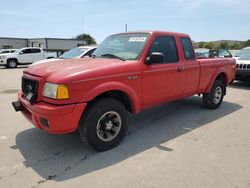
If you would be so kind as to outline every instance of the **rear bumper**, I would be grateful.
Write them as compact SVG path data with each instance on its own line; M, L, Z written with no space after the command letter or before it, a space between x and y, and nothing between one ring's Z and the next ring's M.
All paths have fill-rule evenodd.
M235 78L236 80L249 81L250 81L250 69L245 69L247 70L241 69L237 69L236 71Z
M61 106L53 105L46 103L42 102L32 105L23 97L21 92L19 90L18 97L18 101L20 104L20 110L25 117L29 121L35 126L38 128L43 129L47 132L50 133L57 134L61 134L73 132L77 129L79 121L84 110L87 105L87 103L83 103L66 105Z

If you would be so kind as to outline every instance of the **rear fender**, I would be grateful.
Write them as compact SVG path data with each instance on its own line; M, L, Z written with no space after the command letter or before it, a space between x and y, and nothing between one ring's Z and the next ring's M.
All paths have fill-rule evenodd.
M220 69L214 73L214 74L211 78L207 88L206 88L204 93L209 93L211 91L213 84L215 80L218 76L218 75L222 73L226 75L226 77L227 77L227 74L225 70L221 68L222 69ZM226 87L228 84L228 79L226 78L225 82L224 83Z

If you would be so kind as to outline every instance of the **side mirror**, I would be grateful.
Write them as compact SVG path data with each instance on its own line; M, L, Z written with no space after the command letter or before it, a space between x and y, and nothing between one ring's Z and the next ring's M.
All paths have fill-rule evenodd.
M145 64L149 65L150 64L154 64L163 63L165 61L165 57L163 53L157 52L152 52L148 58L146 59Z
M24 54L23 53L23 51L19 52L20 55Z
M232 55L226 55L223 57L228 58L232 58Z

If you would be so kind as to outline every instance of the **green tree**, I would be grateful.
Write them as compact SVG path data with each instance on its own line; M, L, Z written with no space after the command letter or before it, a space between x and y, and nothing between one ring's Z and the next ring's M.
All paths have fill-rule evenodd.
M213 49L214 46L212 42L205 42L203 46L203 48L212 49Z
M200 42L198 46L199 48L203 48L203 47L205 43L206 42Z
M234 43L230 45L230 49L234 49L237 50L241 48L240 45L241 44L235 43Z
M250 39L246 41L244 45L244 47L249 47L250 45Z
M83 34L77 35L75 38L75 39L82 40L86 41L88 45L95 44L96 44L96 40L90 35L85 33Z
M228 49L229 45L227 41L224 41L220 43L219 48L226 49Z

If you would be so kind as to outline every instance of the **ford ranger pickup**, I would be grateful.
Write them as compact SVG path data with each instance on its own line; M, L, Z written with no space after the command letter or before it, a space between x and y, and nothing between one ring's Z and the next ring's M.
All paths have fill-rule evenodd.
M102 151L110 149L118 145L124 137L128 126L127 119L127 113L138 113L147 108L174 100L183 98L201 93L204 106L210 109L217 109L221 104L226 93L226 87L234 78L236 66L234 58L217 58L197 60L189 35L180 33L156 31L145 31L141 32L131 32L112 35L104 40L89 59L73 59L41 64L25 69L22 78L22 86L18 93L18 100L12 103L16 111L20 111L33 125L49 133L60 134L78 131L81 138L86 144L95 150Z

